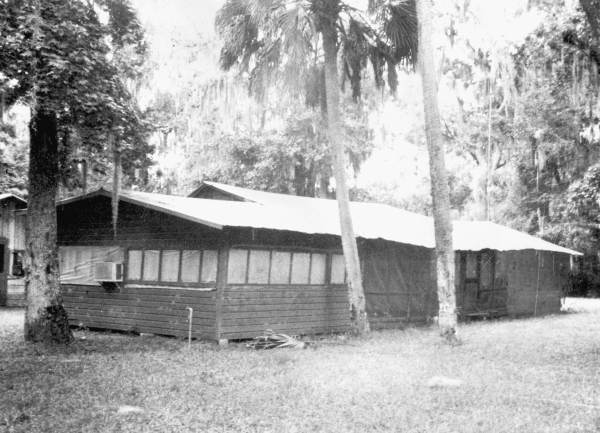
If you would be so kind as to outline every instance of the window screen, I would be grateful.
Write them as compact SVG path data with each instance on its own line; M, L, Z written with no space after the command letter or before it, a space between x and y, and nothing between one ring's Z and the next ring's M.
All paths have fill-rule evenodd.
M132 280L141 280L142 255L142 250L129 250L128 253L127 279Z
M270 283L273 284L289 284L291 252L274 251L272 253Z
M246 281L246 272L248 251L239 249L231 249L229 253L228 274L228 284L244 284Z
M204 250L202 256L202 271L201 282L215 282L217 277L217 272L218 252L214 250Z
M181 281L188 283L195 283L199 281L200 269L200 251L192 250L183 250L181 260Z
M160 252L157 250L144 250L143 280L148 281L158 281L159 262Z
M161 281L166 282L177 282L179 275L179 266L180 252L177 250L162 250L161 267Z
M293 253L292 258L292 265L291 284L308 284L309 282L310 253Z
M339 254L332 255L331 272L331 284L341 284L345 283L345 264L343 255Z
M325 284L326 262L326 254L317 254L313 253L311 256L311 267L310 284Z
M98 283L94 277L95 263L106 262L122 263L124 259L124 252L122 248L114 246L105 247L89 246L61 246L59 249L59 263L60 279L61 283L66 284L97 285Z
M250 250L248 277L248 283L255 284L267 284L269 280L269 270L270 252L263 250Z
M477 272L477 254L475 253L466 253L466 278L471 279L477 278L478 277Z

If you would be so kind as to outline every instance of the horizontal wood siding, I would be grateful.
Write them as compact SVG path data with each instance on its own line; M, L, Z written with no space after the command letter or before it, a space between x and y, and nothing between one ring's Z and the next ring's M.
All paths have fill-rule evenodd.
M221 338L238 339L251 338L262 334L266 329L295 335L340 332L348 330L350 325L350 317L347 290L345 286L268 285L267 285L231 285L224 288L222 312Z
M125 287L117 292L107 291L99 286L62 285L62 293L65 307L72 325L87 327L152 333L179 336L188 336L188 307L193 308L192 333L193 338L215 339L215 291L202 291L190 289L156 288L137 288Z
M6 306L11 307L21 307L25 306L25 295L24 278L9 278L7 282L7 302Z

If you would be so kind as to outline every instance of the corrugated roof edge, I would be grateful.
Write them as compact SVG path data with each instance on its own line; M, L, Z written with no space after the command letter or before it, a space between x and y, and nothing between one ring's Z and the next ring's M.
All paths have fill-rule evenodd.
M468 239L459 238L464 241L455 241L455 250L472 251L478 251L484 249L491 249L503 251L526 249L555 251L573 255L582 255L582 253L556 245L537 237L497 224L485 221L456 221L464 229L457 232L455 226L455 237L465 230L464 224L471 226L468 231L470 235ZM255 227L251 224L245 225L237 223L233 225L221 222L211 221L183 212L179 212L173 209L173 203L168 203L169 200L177 199L181 200L204 200L222 202L221 200L204 199L134 191L123 191L120 195L120 199L124 201L205 225L218 229L228 226L235 227ZM496 228L508 235L512 234L529 239L528 246L524 248L517 248L502 246L500 241L489 243L489 239L480 244L479 237L472 231L483 225L488 227L484 234L490 235L490 229ZM59 206L99 195L111 197L112 193L108 190L101 188L95 191L82 195L62 200L58 203ZM390 239L380 236L362 236L357 236L367 239L381 239L396 242L417 245L432 249L432 246L406 241ZM261 228L276 230L288 230L307 233L333 234L328 231L318 231L310 232L301 230L261 226ZM370 202L371 205L385 206L398 211L425 219L431 218L389 206ZM253 202L245 202L250 206L261 206L261 203ZM242 207L244 202L238 202ZM303 199L312 200L305 196ZM482 240L487 236L481 236ZM151 199L155 199L153 204Z

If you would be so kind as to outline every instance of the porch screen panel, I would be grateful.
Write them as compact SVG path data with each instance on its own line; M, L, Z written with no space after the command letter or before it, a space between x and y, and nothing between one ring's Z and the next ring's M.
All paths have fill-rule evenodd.
M248 283L253 284L267 284L269 279L269 268L270 252L263 250L250 250L248 277Z
M289 284L290 270L291 252L276 251L272 251L271 267L270 284Z
M466 253L466 278L471 279L475 279L478 277L477 272L477 254L475 253Z
M177 282L179 275L179 266L180 252L177 250L162 250L161 267L161 281L166 282Z
M481 252L481 266L480 283L483 288L488 289L492 289L493 285L493 272L494 268L493 263L494 257L492 253L486 252Z
M128 250L127 275L127 280L140 280L142 275L141 271L142 271L142 250Z
M310 284L325 284L326 268L326 254L321 254L313 253L311 257L311 265Z
M310 253L294 253L292 257L292 265L291 284L309 284Z
M216 282L217 276L218 251L214 250L204 250L202 254L202 265L201 282L207 283L210 282Z
M345 264L343 255L339 254L332 255L331 274L331 284L345 284Z
M143 280L148 281L158 281L159 266L159 262L160 252L157 250L144 250Z
M231 249L229 253L228 274L228 278L227 280L229 284L244 284L246 281L247 261L248 255L248 250L236 249Z
M200 251L194 250L183 250L181 260L181 281L188 283L195 283L199 281L200 263Z

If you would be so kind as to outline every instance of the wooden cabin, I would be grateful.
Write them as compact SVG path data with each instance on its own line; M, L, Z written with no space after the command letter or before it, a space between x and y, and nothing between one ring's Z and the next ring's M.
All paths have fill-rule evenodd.
M252 338L268 329L293 334L339 333L349 329L350 315L336 201L267 193L206 182L191 198L136 192L120 193L118 223L115 231L112 226L110 191L100 190L58 203L58 233L63 297L72 325L182 336L188 333L188 317L192 308L192 337L215 340ZM539 314L558 311L570 255L578 253L492 223L462 223L456 226L458 304L462 316ZM410 322L424 322L437 315L432 223L429 218L381 204L351 203L359 248L369 317L373 328L398 327ZM470 233L484 238L469 239ZM500 232L502 240L493 240Z
M0 194L0 306L24 306L23 258L25 246L25 209L27 205L25 200L13 194L8 193Z

